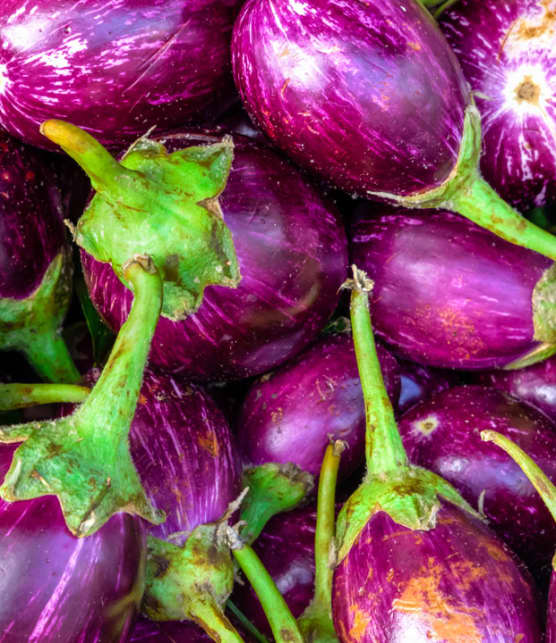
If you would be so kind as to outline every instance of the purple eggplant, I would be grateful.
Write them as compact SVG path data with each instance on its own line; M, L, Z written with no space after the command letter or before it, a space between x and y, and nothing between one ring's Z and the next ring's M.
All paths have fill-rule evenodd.
M76 382L80 376L73 364L60 334L60 328L70 302L71 286L71 261L64 230L62 198L46 155L19 142L3 133L0 135L0 349L15 349L23 352L41 377L54 381Z
M234 136L234 160L226 187L219 199L225 223L230 229L238 259L241 279L236 289L218 286L207 286L199 309L181 322L162 316L158 324L150 355L151 363L164 371L184 373L196 379L220 380L245 377L267 371L297 353L315 337L335 308L338 298L337 291L347 271L347 256L345 233L335 208L323 200L292 166L272 152L240 136ZM86 253L82 253L82 263L92 300L112 328L118 329L127 316L132 297L115 275L110 264L96 261ZM214 137L183 133L164 137L165 146L172 151L196 144L215 142Z
M510 551L482 522L480 517L449 483L434 473L410 464L399 434L392 406L385 391L372 333L368 297L373 284L365 274L354 266L352 279L345 284L351 289L351 323L366 412L366 474L361 484L342 507L336 524L337 554L333 582L332 607L335 627L340 641L358 643L449 641L540 641L540 632L536 596L531 579Z
M0 583L3 598L0 616L0 642L37 641L44 643L85 643L127 641L142 596L144 580L145 533L140 519L120 513L114 516L95 534L86 538L75 538L66 528L62 514L55 498L45 497L40 499L11 503L0 500L0 553L2 560ZM6 472L14 447L2 445L0 449L1 469Z
M347 444L340 463L341 474L344 478L362 464L364 451L365 411L351 334L347 333L323 338L291 362L269 375L265 375L251 387L238 417L238 440L244 461L256 465L266 462L293 463L303 470L318 476L326 446L331 440L344 440ZM379 347L378 352L388 394L394 402L399 393L398 365L394 357L383 347Z
M550 357L544 361L525 368L509 371L495 370L483 373L476 373L474 379L476 383L495 388L503 391L533 406L547 415L552 421L556 423L556 357Z
M532 456L552 480L556 480L556 427L543 415L498 390L476 386L459 386L436 394L416 405L400 419L399 426L404 444L411 462L431 470L452 483L469 503L488 519L491 527L532 569L538 570L549 565L556 540L556 526L544 504L517 465L499 447L483 442L480 437L481 430L491 429L508 436Z
M378 216L384 210L368 207L360 210L352 226L351 259L366 271L375 283L372 298L373 319L377 334L408 359L430 366L479 369L507 366L519 359L521 363L553 352L554 343L551 315L543 305L545 283L552 289L551 262L539 254L514 246L458 216L445 212L412 213L405 210Z
M398 361L400 373L400 393L395 408L398 415L403 413L420 401L436 393L455 386L460 383L458 376L454 371L433 369L411 362L403 360Z
M0 125L11 133L36 146L54 146L39 133L39 125L48 118L61 118L88 129L107 145L120 145L142 135L153 126L164 129L188 122L206 120L210 111L223 110L235 98L230 70L229 41L238 3L234 0L215 1L201 0L185 4L180 0L92 0L82 3L71 0L38 0L31 5L25 0L3 0L0 11Z
M139 619L132 632L129 639L129 643L205 643L215 640L210 637L198 626L191 622L170 621L166 622L159 622L151 621L144 619Z
M314 548L316 521L316 512L314 507L306 507L272 517L253 545L253 547L284 597L293 615L297 618L308 605L313 595L315 570ZM263 632L270 633L267 619L252 587L247 584L237 584L232 595L232 599L252 623Z
M316 172L336 186L362 197L392 202L406 207L443 208L458 212L505 239L556 259L556 238L523 218L499 197L481 176L478 167L481 143L480 117L456 58L432 17L416 0L384 1L356 3L336 0L246 0L235 24L232 40L232 59L235 81L245 105L255 124L275 143L306 169Z
M556 77L556 32L554 28L554 7L545 0L460 0L442 16L440 27L457 56L481 114L483 139L480 167L485 178L502 197L520 209L542 206L556 199L556 150L554 144L554 133L556 129L556 107L553 100Z
M541 637L535 606L536 596L512 555L481 522L452 505L443 503L435 519L435 527L430 530L412 530L396 522L385 512L379 511L367 522L350 553L335 572L333 601L335 623L341 643L402 642L423 643L432 641L505 643L511 641L538 643Z

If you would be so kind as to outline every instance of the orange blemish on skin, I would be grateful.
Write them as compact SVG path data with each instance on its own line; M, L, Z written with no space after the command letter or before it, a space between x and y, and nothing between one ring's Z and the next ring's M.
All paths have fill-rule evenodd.
M198 443L200 447L207 451L210 455L214 457L218 457L220 451L220 447L217 440L213 432L205 435L202 434L198 436Z
M349 636L355 641L361 641L365 635L365 631L369 622L369 616L355 604L350 606L350 611L353 616L353 624L349 631Z
M419 42L408 42L407 44L412 50L416 51L420 51L422 48Z

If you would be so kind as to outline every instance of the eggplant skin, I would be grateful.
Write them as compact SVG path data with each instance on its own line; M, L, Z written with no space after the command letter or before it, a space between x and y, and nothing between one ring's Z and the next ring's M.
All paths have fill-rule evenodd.
M531 579L508 549L479 521L447 503L439 509L436 527L428 531L411 530L396 523L383 511L374 514L365 526L348 554L335 570L333 582L333 616L335 628L342 643L427 643L433 641L456 643L538 643L541 639L537 598Z
M340 463L340 479L344 478L362 464L364 453L365 411L352 337L350 333L322 338L294 360L282 366L269 376L265 375L251 387L242 406L238 421L238 440L244 461L254 465L270 462L293 463L315 476L319 474L324 451L330 440L339 439L348 443ZM396 402L399 392L398 362L383 346L378 345L377 350L387 391L392 403Z
M182 322L175 322L163 317L159 320L151 348L150 363L161 371L182 374L201 381L235 379L266 372L300 352L323 328L338 303L338 290L347 275L347 239L339 214L334 206L323 198L303 177L297 169L274 152L238 135L234 135L234 159L226 187L219 199L226 225L230 228L239 263L241 279L237 289L211 285L206 288L200 308ZM82 251L82 263L92 302L113 329L119 329L126 319L131 306L132 294L119 281L109 264L101 264ZM222 139L182 132L161 138L169 151Z
M546 643L556 643L556 573L553 569L551 578L548 599L548 604L546 626Z
M174 621L158 622L150 621L145 618L140 618L137 622L128 640L131 643L175 643L179 642L188 643L209 643L213 640L197 625L190 621Z
M126 641L134 621L143 590L142 561L146 553L146 538L142 520L123 513L113 516L97 533L85 538L76 538L67 530L57 498L46 496L38 499L11 503L0 500L0 590L2 597L0 612L0 642L5 643L113 643ZM4 474L11 461L14 445L0 445L0 469Z
M210 113L219 113L235 99L229 49L233 21L237 11L237 2L224 0L195 0L185 3L181 0L41 0L1 0L0 10L0 125L13 135L36 146L57 149L39 131L40 123L49 118L60 118L87 129L105 145L116 145L132 141L154 126L162 130L189 122L205 122Z
M556 539L556 525L545 504L518 465L501 449L492 443L483 442L480 437L481 430L494 430L508 437L532 457L552 481L556 483L556 427L542 413L500 391L483 386L458 386L435 394L415 406L399 419L399 428L405 449L412 464L431 470L451 483L471 505L487 518L491 527L530 567L537 579L540 573L547 577Z
M431 16L414 0L355 2L347 0L247 0L235 22L232 40L232 62L235 81L247 110L255 123L273 142L303 167L316 172L344 190L364 196L370 191L404 195L437 187L447 178L455 166L462 138L464 113L470 101L468 88L456 58Z
M429 366L466 369L501 368L539 345L534 338L532 298L535 285L551 265L551 261L542 255L509 243L457 215L442 211L424 211L416 213L406 210L383 209L369 204L361 208L351 227L351 261L366 272L375 283L370 306L376 333L405 358Z

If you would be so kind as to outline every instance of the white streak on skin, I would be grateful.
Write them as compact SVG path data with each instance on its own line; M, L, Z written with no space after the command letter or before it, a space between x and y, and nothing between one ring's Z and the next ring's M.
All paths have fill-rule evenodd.
M49 621L56 611L59 605L59 601L66 587L70 581L74 580L74 570L77 564L80 552L87 540L86 538L79 538L75 548L68 562L60 579L49 600L43 609L34 629L29 638L29 643L44 641L44 631L47 626Z

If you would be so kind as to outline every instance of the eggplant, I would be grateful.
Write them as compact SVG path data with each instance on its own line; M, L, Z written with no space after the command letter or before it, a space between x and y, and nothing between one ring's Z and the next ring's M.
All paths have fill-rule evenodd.
M313 594L315 570L314 548L316 523L316 512L314 507L308 506L275 516L269 521L253 545L255 551L274 580L294 616L300 616L309 603ZM270 634L268 623L256 594L250 585L237 583L231 598L252 623L264 633Z
M237 256L241 278L236 288L210 286L205 289L200 307L186 318L176 321L163 315L158 324L150 354L150 362L164 372L179 373L198 380L220 380L241 378L265 372L298 353L317 335L333 312L338 300L337 291L347 271L347 253L345 233L336 209L328 203L306 182L295 168L272 152L238 135L234 135L234 159L226 186L219 199L225 224L229 227ZM115 275L110 264L97 261L82 251L82 264L91 299L103 317L113 329L118 329L127 316L132 297ZM177 133L161 138L168 151L180 150L188 146L216 142L216 138L193 133Z
M306 472L318 477L325 447L332 440L342 440L348 443L340 464L340 477L345 478L362 464L364 449L364 407L351 333L324 337L294 360L270 374L265 375L252 385L241 408L237 422L238 440L244 461L255 466L266 462L293 463ZM379 345L378 352L388 394L394 402L400 393L397 360L383 347Z
M442 640L459 641L538 641L541 636L536 597L531 578L509 549L483 524L479 516L449 483L433 473L410 464L400 438L392 406L385 392L372 333L368 298L373 282L354 266L354 278L345 284L351 289L351 322L366 411L366 452L367 472L360 486L341 508L337 523L337 546L332 598L334 624L340 641L357 643Z
M542 414L502 392L487 387L473 386L459 386L436 394L418 404L400 418L399 426L404 444L411 462L435 472L453 484L467 501L487 518L492 529L534 570L539 573L548 567L556 539L556 526L544 504L517 465L496 446L484 443L480 438L481 430L491 429L509 437L536 459L551 479L556 480L556 427Z
M395 406L396 413L400 415L419 402L438 392L448 389L460 383L457 373L447 370L433 369L411 362L404 360L398 360L400 375L400 391L397 403Z
M175 643L179 642L188 643L205 643L213 640L200 628L192 622L178 622L180 621L158 622L151 621L144 619L139 619L132 632L129 639L129 643Z
M526 210L553 202L556 198L556 152L554 148L554 133L556 126L556 114L553 101L554 68L556 64L556 37L554 29L553 6L542 0L461 0L441 17L439 25L457 56L467 80L474 94L483 125L483 137L480 166L483 176L503 198L519 209Z
M243 101L256 126L303 167L316 172L332 184L358 196L395 203L404 207L445 208L462 214L505 239L556 259L556 238L525 219L503 201L481 176L478 167L481 144L480 116L456 58L432 17L416 0L384 1L349 4L342 0L246 0L235 23L232 39L232 62L235 81Z
M507 371L495 370L484 373L480 372L474 373L474 381L478 384L495 388L505 392L533 406L547 415L552 421L556 423L556 357L551 357L543 361L523 369Z
M368 206L360 209L351 229L351 259L369 273L375 284L372 296L373 316L377 334L407 359L429 366L469 369L486 369L523 365L550 355L554 350L554 342L551 304L545 305L554 287L550 260L537 253L514 246L458 216L445 212L412 213L405 210L390 212Z
M39 131L39 125L48 118L62 118L87 129L108 145L119 145L131 142L154 126L164 129L190 122L206 121L211 112L215 115L236 99L232 81L229 48L232 24L237 10L238 0L201 0L184 5L180 0L92 0L82 4L73 0L38 0L31 11L22 0L4 0L0 9L0 126L12 134L35 146L55 148Z
M43 154L3 133L0 134L0 348L22 351L40 376L50 381L75 383L80 377L61 336L60 327L70 304L72 265L63 222L64 214L62 199L47 157Z
M43 643L108 642L127 641L137 613L144 586L144 569L146 549L145 531L140 519L121 513L116 515L91 537L78 539L67 530L62 513L55 498L47 497L10 504L0 499L0 549L2 560L0 586L3 596L0 624L0 641L39 641ZM14 448L9 445L0 445L0 467L3 473L8 469Z

